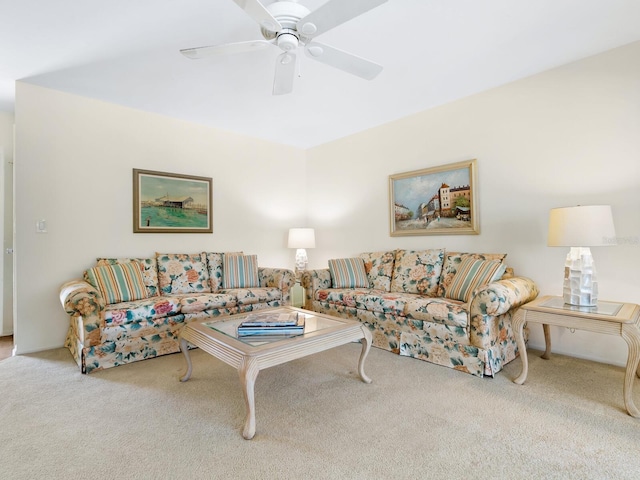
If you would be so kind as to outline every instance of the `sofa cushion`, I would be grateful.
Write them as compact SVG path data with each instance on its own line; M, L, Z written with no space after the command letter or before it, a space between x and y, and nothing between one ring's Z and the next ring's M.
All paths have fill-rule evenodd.
M219 291L233 296L236 300L238 305L248 305L260 303L265 303L278 300L282 300L282 292L280 289L273 287L264 288L248 288L226 289Z
M422 251L400 250L396 250L394 268L390 291L394 292L415 293L425 295L436 295L442 270L444 253L444 249L431 249Z
M257 255L248 255L226 254L223 257L223 289L246 288L259 287L259 283L257 259Z
M152 320L174 315L180 312L180 297L171 297L158 296L132 302L125 302L109 305L105 308L105 323L107 326L114 325L124 325L141 321L142 320Z
M446 252L444 256L444 263L437 295L440 297L445 297L447 287L449 286L453 279L461 262L466 258L471 258L481 260L493 260L503 262L507 255L508 254L478 253L452 252Z
M463 302L435 297L419 296L414 296L414 298L407 302L405 309L405 315L410 318L430 322L458 327L466 328L469 320L469 313L466 306Z
M138 262L126 262L121 264L99 266L88 269L85 273L85 277L88 282L100 291L107 304L113 304L123 302L133 301L146 298L148 295L147 289L142 276L142 265Z
M211 290L206 262L206 256L204 253L192 254L179 254L157 253L156 256L158 266L159 280L159 286L162 295L197 293L209 293Z
M143 268L142 274L144 282L146 286L149 298L159 294L157 270L157 263L156 258L97 258L97 266L112 265L133 262L133 261L141 263Z
M237 304L236 296L232 294L216 292L216 293L191 294L179 296L180 313L194 313L212 309L223 308L228 308L235 307Z
M408 301L416 295L412 294L406 294L391 292L375 291L373 290L365 294L357 294L354 296L357 308L371 312L387 313L400 316L404 316L405 307Z
M365 271L364 261L361 257L353 258L329 259L328 262L330 272L332 279L332 286L335 288L369 288L369 280Z
M223 258L226 253L210 252L206 252L206 256L211 292L216 292L222 288L223 284ZM243 255L242 251L238 252L228 252L229 255Z
M450 284L445 290L445 296L448 298L468 302L473 293L476 289L500 278L505 271L506 265L500 261L490 260L481 260L468 257L463 260L459 266Z
M360 254L360 257L364 259L365 270L367 274L370 286L374 289L389 292L391 288L391 282L393 271L395 256L395 251L386 252L382 251L380 252L369 252Z
M350 307L356 307L356 296L359 296L368 294L372 291L369 289L332 289L321 289L316 291L315 300L325 302L332 304L342 305Z

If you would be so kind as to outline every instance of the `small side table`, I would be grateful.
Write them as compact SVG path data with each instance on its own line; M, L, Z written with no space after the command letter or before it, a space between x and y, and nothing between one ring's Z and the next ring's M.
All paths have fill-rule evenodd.
M633 401L632 391L636 373L640 378L640 306L628 303L601 302L595 307L581 307L565 304L562 297L550 296L544 296L519 307L512 320L512 324L522 363L522 372L513 382L521 385L526 381L528 370L528 361L523 334L525 322L542 323L545 339L546 348L542 358L549 358L551 351L551 342L549 330L550 325L620 336L626 341L629 349L625 376L623 393L625 406L628 414L634 417L640 417L640 412L636 407Z

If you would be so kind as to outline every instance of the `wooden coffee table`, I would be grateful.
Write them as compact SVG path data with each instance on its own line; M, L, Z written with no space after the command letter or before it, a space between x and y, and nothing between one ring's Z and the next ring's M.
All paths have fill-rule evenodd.
M187 370L180 380L185 383L190 377L193 369L188 347L189 343L201 349L238 370L242 385L247 410L242 434L246 440L254 437L256 428L254 387L259 371L277 365L358 340L363 344L359 360L358 371L361 378L365 383L371 383L371 379L364 373L364 363L371 346L371 334L368 328L359 322L330 316L292 307L282 307L271 311L280 313L297 312L305 316L305 328L303 334L291 337L262 339L258 337L237 337L237 327L250 312L221 318L217 320L208 319L189 323L182 330L180 336L180 347L187 362Z

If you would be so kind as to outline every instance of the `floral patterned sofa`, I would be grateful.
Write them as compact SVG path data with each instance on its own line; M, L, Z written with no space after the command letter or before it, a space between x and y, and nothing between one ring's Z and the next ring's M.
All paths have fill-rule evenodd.
M441 248L421 251L401 250L363 253L352 259L329 259L329 268L305 271L302 277L302 284L305 289L305 308L337 316L358 319L372 330L374 346L407 356L417 358L480 376L497 374L506 363L517 357L518 351L511 325L511 318L517 307L534 299L538 294L538 288L532 280L524 277L516 277L504 262L506 255L447 252Z
M240 252L228 253L205 252L194 254L170 254L158 253L154 258L98 258L96 266L84 271L84 278L67 282L60 289L60 300L71 321L65 344L84 373L90 372L179 351L178 335L183 325L191 320L230 315L253 310L290 304L290 289L295 283L295 272L286 269L258 267L256 255L244 255Z

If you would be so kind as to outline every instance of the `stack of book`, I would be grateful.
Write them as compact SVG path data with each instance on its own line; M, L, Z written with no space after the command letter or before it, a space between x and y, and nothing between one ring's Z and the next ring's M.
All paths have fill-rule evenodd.
M304 315L295 312L289 313L259 313L249 314L242 323L238 326L237 331L238 337L259 336L263 337L272 336L287 336L298 335L304 333Z

